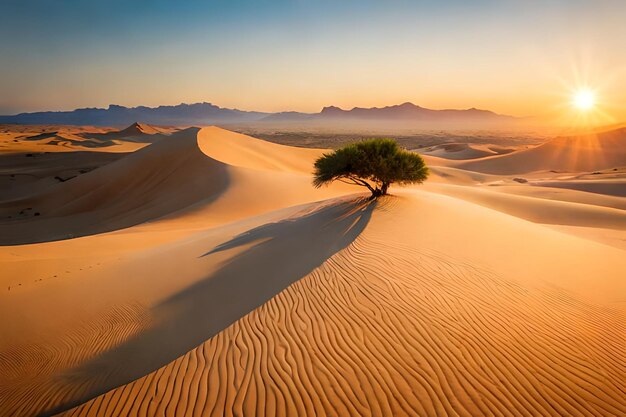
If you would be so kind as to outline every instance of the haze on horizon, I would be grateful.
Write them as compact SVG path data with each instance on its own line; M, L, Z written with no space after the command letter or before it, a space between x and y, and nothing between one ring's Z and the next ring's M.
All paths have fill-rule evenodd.
M3 59L0 80L0 114L48 110L69 110L81 107L104 107L112 103L129 106L172 104L209 101L224 107L273 112L287 110L315 112L329 104L344 108L382 106L409 101L428 108L483 108L514 116L543 115L573 111L568 105L573 90L585 87L597 90L598 102L609 122L626 120L626 104L622 98L626 87L626 59L623 54L626 36L623 18L626 7L620 0L491 1L360 1L341 2L296 0L290 1L113 1L105 2L8 0L0 17L0 53Z

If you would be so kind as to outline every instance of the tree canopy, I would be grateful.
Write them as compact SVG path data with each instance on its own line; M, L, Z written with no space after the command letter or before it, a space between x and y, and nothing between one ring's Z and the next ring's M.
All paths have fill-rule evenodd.
M429 172L423 159L417 154L401 148L394 139L370 139L345 146L330 153L326 153L315 161L314 168L315 168L313 184L317 188L335 181L339 181L369 188L373 198L387 194L388 187L393 183L405 184L414 183L422 183L428 176Z

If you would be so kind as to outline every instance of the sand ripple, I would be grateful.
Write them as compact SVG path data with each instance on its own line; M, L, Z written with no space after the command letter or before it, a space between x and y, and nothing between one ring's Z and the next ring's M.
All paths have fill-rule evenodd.
M338 415L383 416L399 415L446 416L508 415L513 416L613 416L626 414L623 383L626 379L625 319L621 311L591 304L555 288L529 289L482 268L435 252L408 247L385 235L362 234L352 245L294 284L208 341L166 366L131 383L111 391L65 413L69 416L250 416Z
M150 319L143 306L131 304L116 307L96 320L82 321L83 325L75 328L67 334L59 335L50 342L16 344L0 351L0 416L30 416L54 406L67 398L71 398L89 392L89 386L73 386L69 384L60 384L58 379L71 378L71 374L58 375L59 369L70 368L91 358L119 344L145 328Z

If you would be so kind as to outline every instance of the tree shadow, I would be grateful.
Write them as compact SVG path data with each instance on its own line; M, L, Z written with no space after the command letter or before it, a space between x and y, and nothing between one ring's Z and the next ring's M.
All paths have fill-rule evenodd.
M77 388L72 392L83 391L54 408L46 411L39 416L49 416L71 408L110 390L139 378L165 365L199 345L270 299L291 284L305 276L337 252L347 247L366 228L377 201L355 200L328 205L310 213L253 228L196 257L198 261L220 252L237 249L243 251L230 258L202 280L188 287L153 307L152 316L156 318L154 325L123 343L62 376L62 384Z

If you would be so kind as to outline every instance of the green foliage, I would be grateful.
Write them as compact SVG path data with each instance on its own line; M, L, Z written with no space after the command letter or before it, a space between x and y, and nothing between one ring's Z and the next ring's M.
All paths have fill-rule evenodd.
M386 194L390 184L395 183L405 184L412 183L422 183L428 176L429 172L422 158L417 154L403 149L392 139L373 139L349 145L326 154L316 160L313 184L317 188L336 180L367 187L374 197Z

